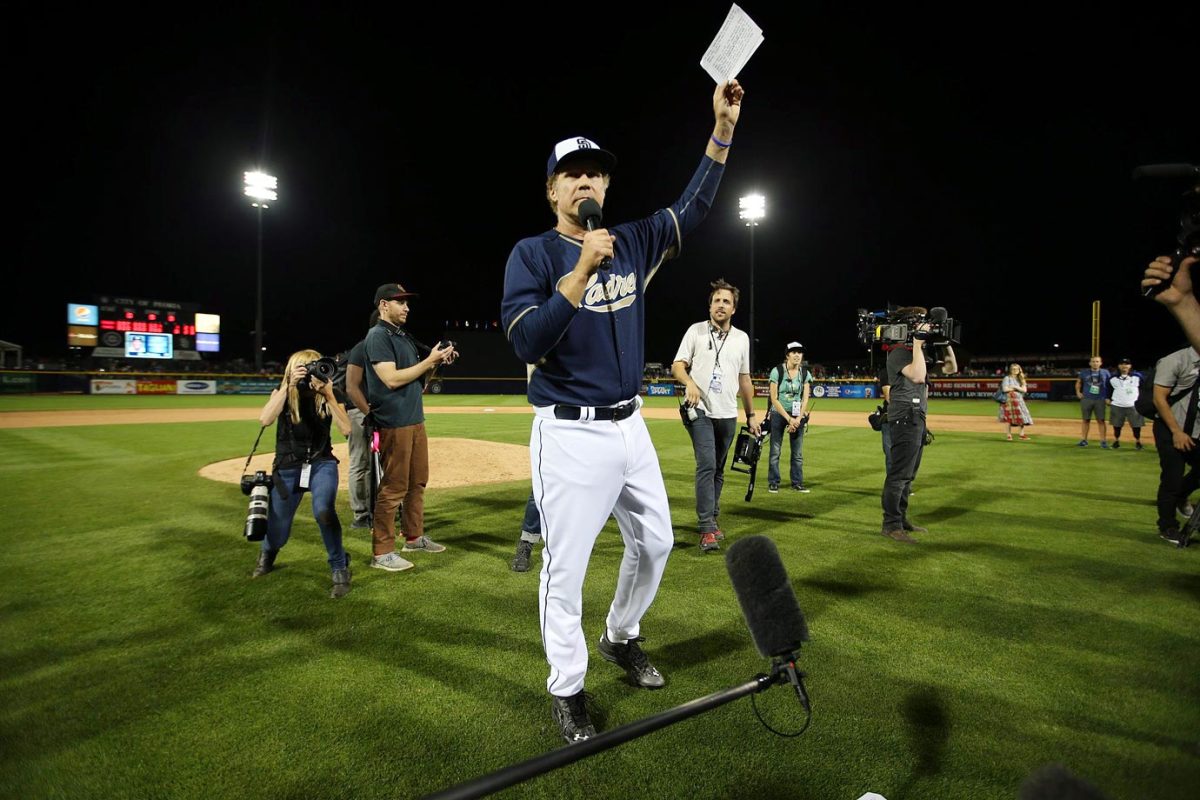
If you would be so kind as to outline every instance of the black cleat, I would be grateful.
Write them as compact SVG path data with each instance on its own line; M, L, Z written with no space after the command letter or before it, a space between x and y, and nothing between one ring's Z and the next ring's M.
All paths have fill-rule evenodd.
M606 632L600 641L598 649L603 658L625 669L630 679L639 686L646 688L659 688L665 685L665 679L650 662L638 643L644 641L644 637L636 637L623 644L615 644L609 641Z
M596 735L596 730L592 724L586 707L588 696L582 690L574 695L567 697L552 696L552 716L558 725L562 736L567 744L571 744L587 740Z
M516 552L511 564L511 570L515 572L526 572L530 569L530 565L533 543L525 540L518 540Z

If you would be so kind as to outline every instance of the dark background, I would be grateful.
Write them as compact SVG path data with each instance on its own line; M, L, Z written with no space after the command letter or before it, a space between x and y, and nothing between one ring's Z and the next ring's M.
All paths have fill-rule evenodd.
M279 359L303 345L336 352L360 338L377 284L396 279L422 295L409 320L418 337L434 340L448 320L498 321L504 262L514 242L553 225L543 194L544 163L554 141L587 135L620 158L605 210L610 223L643 216L674 201L697 164L712 126L711 81L697 63L730 8L727 3L538 4L471 11L461 4L440 4L436 10L258 6L229 15L196 6L178 21L159 10L104 12L23 9L10 18L9 183L15 249L0 337L24 345L28 357L65 354L64 304L107 294L193 302L222 316L222 358L253 355L255 213L241 195L242 172L260 165L279 177L281 199L267 212L264 255L267 359ZM744 288L735 324L749 327L749 239L737 216L738 195L757 190L768 197L768 216L755 235L757 366L770 366L791 338L806 343L810 360L827 364L864 355L854 336L854 310L893 302L945 306L965 324L964 350L979 354L1089 350L1091 301L1103 301L1102 348L1107 364L1128 353L1143 363L1183 344L1167 313L1137 296L1144 262L1173 248L1183 184L1129 180L1136 164L1199 160L1194 17L1126 5L1105 13L1093 5L873 9L855 4L795 4L788 10L753 1L743 6L764 30L765 42L739 76L747 93L721 193L709 218L650 285L646 359L669 362L687 324L705 318L707 282L721 275Z

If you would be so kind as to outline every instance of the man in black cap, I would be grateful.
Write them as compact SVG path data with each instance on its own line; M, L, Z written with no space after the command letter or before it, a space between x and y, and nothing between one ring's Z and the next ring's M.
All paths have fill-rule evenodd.
M1120 438L1123 425L1128 422L1132 430L1136 450L1144 449L1140 438L1141 429L1144 424L1144 419L1137 411L1135 405L1140 389L1141 375L1133 370L1130 358L1122 358L1118 365L1118 373L1109 380L1112 390L1110 401L1110 422L1112 426L1114 439L1112 449L1120 449Z
M373 516L373 557L371 566L389 571L403 571L414 566L396 552L395 513L403 501L404 552L443 552L445 547L424 536L423 495L429 473L428 443L424 423L422 392L426 375L440 363L449 363L458 355L453 346L426 348L414 340L404 329L409 310L409 298L417 296L396 283L379 286L374 296L380 322L368 332L364 345L365 357L371 368L365 371L372 419L379 434L379 454L382 470Z

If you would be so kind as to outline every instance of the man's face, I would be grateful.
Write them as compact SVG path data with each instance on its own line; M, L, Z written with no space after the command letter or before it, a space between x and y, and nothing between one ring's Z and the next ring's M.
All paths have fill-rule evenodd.
M381 301L379 308L381 319L398 326L405 325L409 311L409 304L407 298L403 298L398 300L394 299L385 300Z
M1101 367L1102 361L1100 357L1092 357L1089 361L1090 368L1094 371L1099 370Z
M578 207L583 200L590 197L603 207L608 180L598 163L587 158L580 158L573 161L555 174L549 193L549 197L560 219L564 217L578 223Z
M710 320L716 327L724 327L730 320L736 309L732 292L725 289L719 289L714 292L710 300L709 310L710 314Z
M1127 363L1121 363L1119 366L1119 371L1122 376L1128 375L1132 370L1131 364Z

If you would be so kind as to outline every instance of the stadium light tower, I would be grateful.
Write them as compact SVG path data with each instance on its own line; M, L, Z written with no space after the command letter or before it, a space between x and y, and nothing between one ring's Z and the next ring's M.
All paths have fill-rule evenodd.
M269 207L269 203L277 201L277 178L260 171L244 172L244 195L251 199L251 204L257 211L257 277L255 339L255 372L261 372L263 347L262 340L263 330L262 307L262 252L263 230L263 211Z
M739 201L739 218L745 221L750 233L750 273L749 296L749 335L750 345L749 358L752 373L754 368L755 338L754 315L754 230L758 225L758 221L765 217L765 197L757 193L741 197Z

